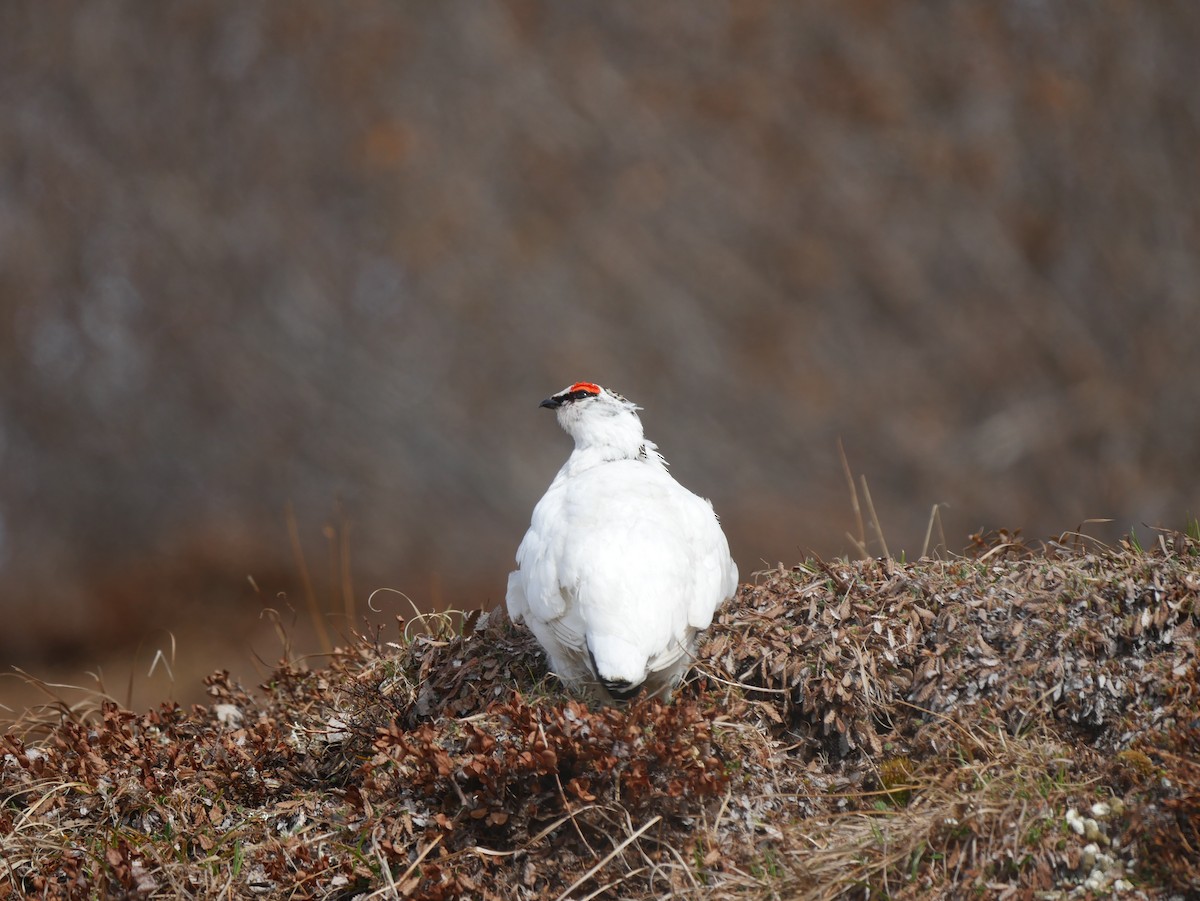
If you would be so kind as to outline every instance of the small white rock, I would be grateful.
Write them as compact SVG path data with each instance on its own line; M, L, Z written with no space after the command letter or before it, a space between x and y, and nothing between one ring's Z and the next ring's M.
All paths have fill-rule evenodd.
M1084 820L1079 814L1076 808L1068 808L1065 819L1069 827L1078 835L1084 835L1085 829Z
M1102 802L1097 802L1091 806L1090 813L1097 819L1104 819L1110 814L1111 808L1109 804Z

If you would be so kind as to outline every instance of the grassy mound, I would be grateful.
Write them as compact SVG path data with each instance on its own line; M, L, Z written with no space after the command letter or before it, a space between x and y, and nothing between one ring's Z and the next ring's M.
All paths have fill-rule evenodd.
M763 574L722 611L703 644L693 680L671 705L641 701L624 708L591 709L563 695L530 635L499 613L427 617L361 638L318 672L283 663L270 681L251 694L220 672L208 680L211 705L136 714L113 705L31 712L8 726L0 750L0 897L502 898L1043 897L1196 895L1200 887L1200 726L1196 631L1200 617L1200 541L1164 532L1154 548L1027 547L1002 534L953 559L812 562Z

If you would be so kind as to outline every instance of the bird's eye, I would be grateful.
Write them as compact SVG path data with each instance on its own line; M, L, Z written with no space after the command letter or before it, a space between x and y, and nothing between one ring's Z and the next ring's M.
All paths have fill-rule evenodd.
M601 390L599 386L593 383L578 382L570 386L564 394L572 396L575 399L585 396L593 395L598 395Z

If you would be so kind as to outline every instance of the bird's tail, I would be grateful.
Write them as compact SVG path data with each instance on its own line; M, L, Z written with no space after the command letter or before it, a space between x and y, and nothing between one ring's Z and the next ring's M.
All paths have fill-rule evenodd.
M639 693L642 689L644 682L632 683L625 680L609 680L601 678L601 683L613 698L619 701L629 701Z
M602 685L612 698L619 701L627 701L636 696L643 686L644 681L634 682L623 679L609 679L600 674L600 669L589 643L588 650L592 671L600 685Z

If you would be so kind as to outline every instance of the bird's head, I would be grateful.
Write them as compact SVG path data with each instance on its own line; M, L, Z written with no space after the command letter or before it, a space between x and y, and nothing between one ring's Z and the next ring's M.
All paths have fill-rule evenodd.
M574 440L577 448L583 449L598 446L610 447L621 456L635 457L642 451L644 440L642 425L636 411L641 408L620 395L593 383L577 382L541 402L541 406L554 410L560 425Z

